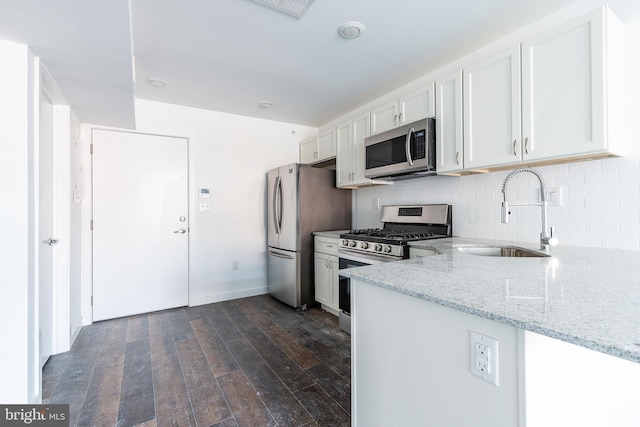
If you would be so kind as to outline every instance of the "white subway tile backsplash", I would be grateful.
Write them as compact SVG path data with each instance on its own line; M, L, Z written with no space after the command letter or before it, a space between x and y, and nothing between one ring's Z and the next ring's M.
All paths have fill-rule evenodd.
M563 187L563 206L548 208L548 223L553 226L561 244L639 250L640 243L640 157L633 156L539 167L547 187ZM436 176L396 182L392 185L370 187L357 190L354 196L356 213L354 217L354 227L380 227L380 210L373 209L372 200L379 197L381 205L397 204L449 203L453 205L453 223L454 235L465 237L474 237L532 242L538 242L541 225L540 209L535 206L513 207L509 224L501 224L500 219L501 189L503 181L509 170L492 173L456 177ZM507 200L511 203L538 202L538 181L533 175L524 173L511 178L507 190Z

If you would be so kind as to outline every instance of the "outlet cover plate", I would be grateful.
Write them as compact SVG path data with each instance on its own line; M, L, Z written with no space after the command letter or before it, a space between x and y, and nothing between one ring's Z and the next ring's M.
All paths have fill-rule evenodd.
M470 339L469 345L470 363L470 373L496 386L499 386L499 344L497 339L484 335L474 331L470 331L469 337Z

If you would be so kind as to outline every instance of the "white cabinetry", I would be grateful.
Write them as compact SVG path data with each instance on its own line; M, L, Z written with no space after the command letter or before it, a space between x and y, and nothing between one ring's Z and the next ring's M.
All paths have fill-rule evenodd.
M305 164L309 164L314 163L317 153L317 136L309 139L305 140L300 143L300 163Z
M338 263L338 237L333 238L322 236L315 236L314 241L314 246L315 252L314 256L315 278L315 300L320 303L324 309L337 315L339 310L338 299L338 285L339 281L338 272L339 268Z
M437 162L436 169L439 173L456 172L463 170L463 100L462 69L435 81L436 93L436 107L435 112L436 122L436 146Z
M620 150L614 144L622 139L610 134L623 126L614 122L624 115L611 109L622 103L622 75L617 75L616 61L622 56L621 23L605 7L557 28L522 44L522 126L524 161L540 160L615 152Z
M408 93L400 97L381 104L372 108L371 113L371 135L377 134L401 125L429 117L435 117L434 83L431 83L417 90Z
M319 163L336 157L336 130L334 126L320 132L316 137L305 140L300 143L300 163L305 164L310 164Z
M336 183L337 187L355 187L372 184L372 180L364 177L365 165L365 148L364 141L370 134L369 117L369 113L365 113L360 115L337 126L336 131L337 154L336 159Z
M623 154L622 139L615 133L622 131L622 69L619 61L622 39L620 22L605 7L554 29L500 54L464 69L464 168L473 170L512 165L544 163L561 159L575 159Z
M519 146L521 142L520 109L520 45L464 69L464 169L473 169L514 163L522 159Z

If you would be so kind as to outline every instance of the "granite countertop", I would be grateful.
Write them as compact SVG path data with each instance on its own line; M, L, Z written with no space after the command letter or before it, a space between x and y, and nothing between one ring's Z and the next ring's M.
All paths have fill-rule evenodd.
M436 250L439 255L341 270L341 275L509 325L632 361L640 363L640 252L622 250L564 246L552 247L549 258L506 258L471 255L458 251L457 246L481 244L494 245L509 244L536 250L536 244L460 238L453 238L413 242L412 246Z
M340 234L344 234L349 232L351 230L334 230L332 231L318 231L313 233L314 236L319 236L333 238L338 238Z

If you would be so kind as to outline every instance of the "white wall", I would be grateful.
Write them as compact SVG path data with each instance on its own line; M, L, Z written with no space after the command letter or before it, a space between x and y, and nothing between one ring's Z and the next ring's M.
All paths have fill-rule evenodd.
M189 305L195 305L266 293L266 172L272 168L299 160L299 141L314 135L318 129L303 126L136 99L136 112L137 132L184 137L189 139L190 230L189 251ZM212 199L197 199L197 187L207 187L212 189ZM211 213L198 213L199 202L211 204ZM88 200L89 176L85 175L83 200ZM90 295L89 274L84 272L85 295ZM239 270L232 270L233 260L239 261ZM87 131L83 136L83 145L88 144ZM84 303L86 307L88 297L84 297ZM92 319L84 319L87 324Z
M625 101L626 143L632 154L628 157L542 167L538 168L542 173L548 186L563 187L564 207L549 207L549 223L554 227L561 244L639 250L640 246L640 158L638 154L640 129L637 125L640 108L638 95L640 88L637 77L640 73L640 13L640 2L633 0L613 0L607 3L625 25ZM397 182L390 186L380 186L356 190L354 197L354 224L360 228L381 226L379 219L380 211L373 208L373 199L380 198L380 204L449 203L453 205L453 229L456 236L538 242L540 230L540 210L534 207L513 208L510 224L500 223L501 185L508 171L479 175L456 177L430 177ZM508 188L508 202L536 201L538 183L532 175L522 174L510 181ZM560 15L569 16L591 10L604 2L591 0L579 3Z
M28 46L0 41L0 55L2 62L0 69L0 144L0 195L2 202L0 221L4 226L3 243L0 247L0 284L1 288L0 309L0 323L3 327L2 334L2 351L0 355L0 402L7 403L37 402L40 398L40 376L37 338L38 334L35 245L36 232L34 175L35 125L34 90L37 60L31 55Z

